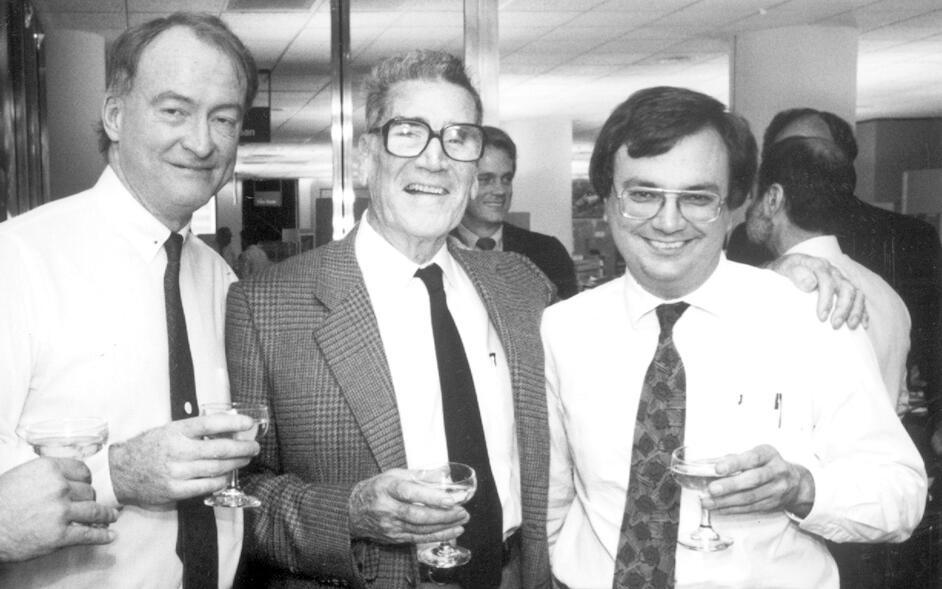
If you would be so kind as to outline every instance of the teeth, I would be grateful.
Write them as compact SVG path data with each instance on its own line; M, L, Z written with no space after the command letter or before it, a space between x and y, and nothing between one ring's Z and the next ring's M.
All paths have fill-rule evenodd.
M446 194L447 192L444 188L436 186L420 184L411 184L406 187L407 191L412 193L421 192L442 195Z
M684 241L667 242L659 241L649 240L649 243L653 246L658 249L669 250L675 250L680 248L684 245Z

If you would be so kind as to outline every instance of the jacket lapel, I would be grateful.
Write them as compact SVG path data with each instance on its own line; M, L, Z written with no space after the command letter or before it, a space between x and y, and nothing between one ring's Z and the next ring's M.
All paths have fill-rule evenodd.
M400 422L391 378L376 320L362 276L356 261L354 247L356 230L342 240L330 244L323 258L322 268L317 269L314 285L314 295L325 308L325 316L315 327L314 338L344 395L365 439L373 454L380 470L406 467L406 460Z
M501 262L503 256L468 255L468 251L449 243L449 250L469 276L486 308L489 318L496 329L504 349L511 375L515 409L518 400L519 382L518 375L519 355L513 333L512 319L514 315L511 303L517 299L515 292L503 292L506 281L492 278L502 275L505 270Z

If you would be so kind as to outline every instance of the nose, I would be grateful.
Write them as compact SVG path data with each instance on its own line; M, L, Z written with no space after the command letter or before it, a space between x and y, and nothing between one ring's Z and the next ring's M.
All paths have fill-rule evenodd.
M208 157L212 152L214 148L214 142L211 133L209 121L201 117L193 117L192 123L189 126L182 142L183 147L201 159Z
M673 233L681 230L685 228L687 221L680 211L680 207L676 195L671 195L665 194L663 204L657 214L651 220L652 226L659 231L666 233Z
M443 169L445 164L445 160L448 156L444 152L441 137L432 137L424 150L417 158L417 164L429 170L436 171Z

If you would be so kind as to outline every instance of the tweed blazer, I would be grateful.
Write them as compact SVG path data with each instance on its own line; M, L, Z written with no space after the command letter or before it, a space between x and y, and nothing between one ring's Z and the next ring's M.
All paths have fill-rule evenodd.
M261 442L261 453L246 470L242 480L249 491L261 499L263 507L246 513L246 571L242 576L243 587L338 587L401 589L414 586L418 573L414 545L388 545L349 537L348 500L354 484L386 470L406 467L406 458L393 385L375 317L354 250L355 231L344 239L287 260L248 280L234 284L229 293L226 330L227 355L234 401L268 401L272 411L272 429ZM549 443L542 346L538 330L543 308L551 302L553 287L531 262L517 255L465 251L452 247L450 251L472 280L502 341L510 369L521 471L523 587L533 589L550 587L545 525L548 479Z

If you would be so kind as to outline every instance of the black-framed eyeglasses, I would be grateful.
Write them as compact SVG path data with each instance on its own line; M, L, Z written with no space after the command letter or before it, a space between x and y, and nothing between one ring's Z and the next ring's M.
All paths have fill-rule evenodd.
M424 120L400 118L393 118L381 126L369 129L370 133L382 132L384 147L388 153L397 157L412 158L417 157L423 153L432 139L439 138L445 153L451 159L462 162L473 162L481 158L484 148L484 129L477 124L463 123L446 125L437 132L433 132L430 126Z
M663 208L668 195L673 195L682 216L690 222L699 223L710 223L719 218L726 200L714 192L699 190L678 190L639 186L628 186L617 194L620 214L624 217L635 220L648 220L656 216Z

